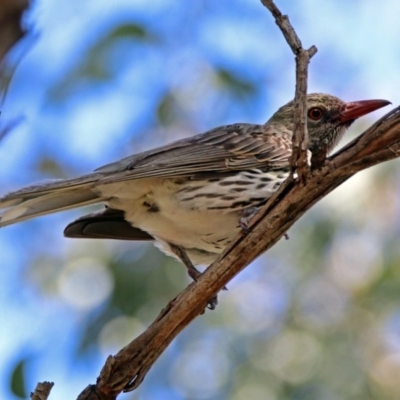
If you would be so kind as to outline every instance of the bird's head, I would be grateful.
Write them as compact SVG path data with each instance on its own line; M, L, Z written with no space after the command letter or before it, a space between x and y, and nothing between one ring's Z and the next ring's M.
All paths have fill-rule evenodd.
M329 154L338 143L349 126L358 118L373 111L390 104L390 102L385 100L369 100L349 102L345 102L336 97L327 94L319 93L316 93L307 95L307 125L309 137L309 148L311 152L324 148ZM283 125L292 132L293 128L294 102L291 101L279 109L271 118L268 123Z

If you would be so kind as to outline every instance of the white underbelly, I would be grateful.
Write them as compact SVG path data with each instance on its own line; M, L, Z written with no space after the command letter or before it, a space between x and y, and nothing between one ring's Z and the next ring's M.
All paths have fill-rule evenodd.
M134 226L146 231L157 240L156 246L166 253L173 255L169 248L168 243L183 247L194 264L210 264L216 257L231 241L240 230L239 224L240 212L236 211L229 212L218 210L208 210L194 209L187 206L190 204L184 204L175 196L176 188L172 183L165 180L148 180L144 189L142 180L116 183L99 188L102 194L110 198L107 204L111 207L124 210L126 219ZM149 205L156 204L157 208L152 211Z
M192 180L185 178L149 178L117 182L97 187L101 196L109 199L108 203L110 207L125 211L125 218L134 226L148 233L156 239L158 247L168 254L172 254L169 248L169 243L183 248L194 264L209 264L228 246L241 229L239 223L244 209L258 206L268 199L284 180L286 175L273 172L263 172L259 170L239 172L234 176L217 179Z

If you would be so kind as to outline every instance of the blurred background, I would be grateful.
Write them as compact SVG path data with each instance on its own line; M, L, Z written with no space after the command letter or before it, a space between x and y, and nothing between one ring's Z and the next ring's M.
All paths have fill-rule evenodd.
M1 108L0 127L22 117L22 121L0 142L0 186L2 194L35 181L76 176L128 155L225 124L237 122L264 123L277 108L294 97L294 58L268 11L256 0L118 0L112 1L36 0L24 20L32 34L9 53L9 73L17 66ZM289 232L290 240L280 242L229 283L229 291L220 294L218 308L199 317L170 345L136 392L121 395L121 399L222 400L279 400L400 399L400 183L400 160L360 173L314 207ZM39 218L0 230L0 397L5 400L27 397L39 380L55 381L50 399L74 399L87 384L94 382L107 356L116 352L149 325L162 307L190 283L183 266L164 256L150 244L65 239L61 233L68 222L96 207ZM305 47L315 44L319 50L310 65L309 92L329 92L347 101L382 98L399 105L400 25L400 1L345 0L318 2L277 2L289 16ZM357 121L345 139L350 140L388 111L389 106Z

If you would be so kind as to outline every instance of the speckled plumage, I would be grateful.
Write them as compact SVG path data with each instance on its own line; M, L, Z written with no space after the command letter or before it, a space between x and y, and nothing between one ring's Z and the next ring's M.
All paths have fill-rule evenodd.
M259 207L275 192L288 175L291 150L293 123L293 101L278 110L265 125L235 124L219 127L202 134L126 158L98 169L94 173L77 178L32 186L10 194L0 199L0 208L5 208L0 220L0 227L49 213L96 203L105 203L108 208L104 211L84 217L70 224L65 231L65 236L89 238L108 238L132 240L152 240L166 253L182 259L182 250L193 264L209 264L217 257L241 229L240 220L244 211ZM358 117L389 103L382 100L373 100L365 102L346 103L333 96L322 94L312 94L307 97L308 109L308 128L311 152L323 147L330 152L354 120Z

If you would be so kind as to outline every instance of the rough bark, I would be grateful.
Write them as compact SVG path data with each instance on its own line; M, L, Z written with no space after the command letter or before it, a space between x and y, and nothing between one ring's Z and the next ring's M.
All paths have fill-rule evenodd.
M310 171L307 162L306 106L305 101L307 85L307 71L309 60L317 52L314 46L307 50L303 49L300 41L286 16L282 15L272 1L260 0L271 11L296 57L296 106L293 145L294 153L291 164L297 169L299 179L290 177L283 186L268 202L252 221L249 232L243 232L226 252L206 270L204 274L167 305L148 329L114 356L109 356L98 378L96 385L89 385L77 399L114 399L122 391L129 391L138 387L155 361L177 335L195 318L204 311L208 300L217 294L227 283L253 260L274 245L305 212L325 196L356 173L379 163L398 157L400 146L400 107L390 112L358 138L329 159L319 160L318 167Z
M24 11L28 9L30 1L28 0L0 0L0 62L1 62L9 50L26 34L21 22Z
M36 387L33 393L30 394L30 396L31 400L47 400L50 394L50 392L54 384L55 383L44 381L46 382L39 382Z
M307 210L345 181L360 171L380 163L399 157L400 153L400 107L397 107L385 116L352 142L328 159L317 169L312 169L305 184L296 179L291 178L284 185L267 203L251 222L251 232L244 232L222 256L207 269L197 282L193 283L165 307L149 328L114 356L109 356L95 385L88 386L77 399L115 399L121 391L129 391L137 388L155 361L177 335L195 318L204 311L208 300L218 293L229 281L259 255L272 247Z

